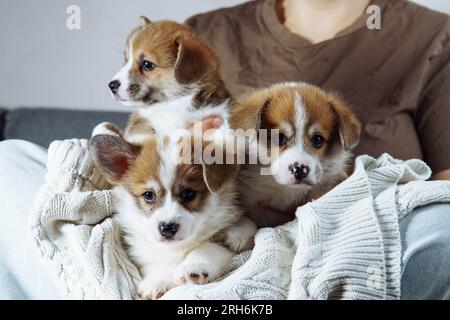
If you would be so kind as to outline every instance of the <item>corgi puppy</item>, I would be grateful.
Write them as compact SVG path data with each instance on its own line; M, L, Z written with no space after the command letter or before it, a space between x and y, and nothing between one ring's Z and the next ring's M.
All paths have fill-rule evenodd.
M181 148L181 140L157 135L150 136L142 145L131 144L119 135L106 135L100 134L91 138L89 147L96 165L114 186L117 193L117 212L115 218L124 231L124 238L130 255L140 268L143 278L137 292L144 299L157 299L172 287L188 283L203 284L217 279L223 275L234 253L228 249L226 232L243 214L236 204L235 179L239 166L232 164L206 164L196 151L189 151L190 161L178 161ZM204 143L200 149L206 148Z
M141 143L151 134L157 133L161 135L170 134L173 130L185 128L193 123L212 116L219 117L226 128L228 121L228 107L231 97L220 76L220 67L218 57L205 41L185 26L169 21L150 22L147 18L141 17L141 26L132 31L127 40L125 54L126 63L113 78L109 85L111 93L115 99L126 105L136 107L129 119L127 127L123 133L126 140L135 144ZM122 132L112 124L104 123L95 128L93 135L107 133L106 127L115 127L113 131Z
M346 178L346 169L351 156L350 151L358 144L361 127L360 123L354 114L338 96L304 83L279 84L253 93L244 98L232 109L230 121L234 128L251 129L267 129L267 134L257 136L257 146L261 146L259 141L263 136L267 141L268 153L272 153L267 164L247 165L242 168L238 177L239 183L238 191L240 195L242 204L255 222L260 227L280 225L291 220L295 217L296 208L324 194ZM270 132L273 128L279 131L277 141L271 141L272 137ZM269 174L261 175L261 167L265 167Z

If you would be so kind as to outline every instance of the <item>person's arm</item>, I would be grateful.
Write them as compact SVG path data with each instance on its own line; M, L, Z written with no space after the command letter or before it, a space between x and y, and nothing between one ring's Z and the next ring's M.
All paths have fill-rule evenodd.
M431 178L431 180L450 180L450 169L448 169L443 171L442 171L433 175Z
M440 32L435 38L433 42L433 47L428 58L426 67L423 76L423 89L421 93L421 100L415 115L415 123L421 146L425 162L431 167L433 173L432 180L450 180L450 35L450 17L447 22Z

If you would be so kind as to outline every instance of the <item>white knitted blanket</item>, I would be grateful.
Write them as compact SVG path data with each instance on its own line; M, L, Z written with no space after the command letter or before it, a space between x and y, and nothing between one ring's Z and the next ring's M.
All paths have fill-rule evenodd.
M164 297L173 299L397 299L400 295L400 263L401 247L398 220L418 206L438 202L450 202L450 182L424 182L430 175L430 169L420 160L398 161L386 154L377 159L362 155L356 159L354 174L321 198L298 209L296 220L276 228L265 228L258 231L253 251L247 251L235 257L228 274L219 281L205 285L187 285L171 289ZM53 276L62 296L66 298L85 299L134 299L136 285L140 280L139 272L130 261L122 247L118 227L112 217L114 205L114 196L107 183L95 169L87 150L87 140L54 141L49 147L46 181L37 194L30 222L33 242Z

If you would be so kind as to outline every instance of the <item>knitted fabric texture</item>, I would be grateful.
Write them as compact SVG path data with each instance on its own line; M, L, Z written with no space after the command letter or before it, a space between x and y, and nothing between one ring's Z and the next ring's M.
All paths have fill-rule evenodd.
M205 285L185 285L171 289L163 298L168 299L398 299L400 295L401 245L398 221L416 207L439 202L450 202L450 182L442 181L425 182L431 175L430 169L420 160L399 161L385 154L377 159L367 156L359 156L355 161L355 170L351 176L322 197L297 209L295 220L279 227L260 229L256 236L254 249L235 256L226 275L218 281ZM136 287L141 279L138 269L129 259L122 246L120 229L113 218L115 196L108 183L95 168L87 148L88 140L54 141L49 147L46 181L37 193L33 212L30 218L32 241L52 275L62 297L73 299L132 299L136 297Z

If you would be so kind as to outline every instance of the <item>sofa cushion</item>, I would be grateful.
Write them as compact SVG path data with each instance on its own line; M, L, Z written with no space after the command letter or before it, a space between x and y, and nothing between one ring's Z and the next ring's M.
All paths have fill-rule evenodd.
M11 110L6 113L3 134L3 139L22 139L30 141L46 147L54 140L58 140L74 138L89 138L93 129L98 123L106 121L112 122L123 128L125 127L129 113L121 112L86 111L43 108L20 108Z
M0 141L3 140L4 121L4 118L6 113L6 109L4 109L0 108Z

